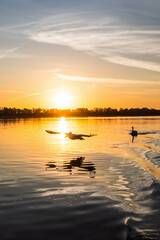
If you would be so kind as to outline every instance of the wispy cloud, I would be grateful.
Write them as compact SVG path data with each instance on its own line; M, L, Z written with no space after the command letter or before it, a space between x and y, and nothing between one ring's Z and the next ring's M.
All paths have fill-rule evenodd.
M29 97L33 96L40 95L52 92L56 91L56 89L48 89L50 90L46 90L41 92L37 92L29 94L28 94L25 96L23 97Z
M86 15L76 14L51 16L41 20L33 27L24 31L29 37L31 39L38 42L67 46L75 50L82 51L99 56L105 60L114 63L126 66L140 68L153 71L160 71L159 63L160 61L160 43L159 45L160 30L155 27L133 25L133 26L125 24L115 18L102 16L96 19L96 20Z
M18 49L18 47L14 47L16 48L13 48L5 50L1 50L0 53L0 60L1 60L7 57Z
M153 62L138 60L133 59L125 57L113 56L115 57L107 58L107 60L117 64L121 64L126 66L139 68L148 70L160 72L160 64Z
M12 25L14 24L5 25L2 27L1 25L0 30L1 31L10 31L16 29L14 30L18 29L22 29L30 27L38 23L37 21L31 21L33 22L28 22L20 24L16 24Z
M48 89L50 90L40 91L41 92L28 93L19 91L9 90L0 91L1 92L12 93L19 94L23 94L23 96L10 99L6 102L9 102L19 100L24 98L28 98L31 97L45 94L50 93L56 91L56 89Z
M7 93L20 94L20 95L23 94L21 95L27 94L29 93L21 91L11 90L0 90L0 93Z
M61 74L56 74L57 77L63 80L74 81L91 82L93 83L94 82L112 83L125 84L143 84L141 83L150 84L155 84L160 85L160 82L152 81L142 81L134 79L127 80L125 79L121 79L105 78L99 78L79 76L72 76Z
M159 8L159 2L155 0L153 5L150 1L131 1L129 4L127 0L120 1L116 0L111 2L110 0L100 1L96 5L94 0L92 4L87 0L81 4L78 3L75 5L80 6L76 10L72 8L71 1L67 2L65 1L61 4L57 2L56 4L47 3L43 4L38 1L34 1L34 5L31 0L29 3L31 10L36 2L36 9L44 9L44 5L49 8L45 13L38 14L33 18L27 19L28 20L23 19L22 23L16 23L13 26L10 21L9 23L0 27L0 31L6 31L7 33L14 33L18 34L22 37L26 37L36 42L60 45L69 47L77 51L83 51L89 54L95 55L109 62L122 65L128 67L134 67L151 71L160 72L160 43L159 45L160 34L159 23L160 25ZM16 50L16 47L0 54L0 59L3 59ZM66 5L68 9L64 9ZM52 6L50 10L49 6Z

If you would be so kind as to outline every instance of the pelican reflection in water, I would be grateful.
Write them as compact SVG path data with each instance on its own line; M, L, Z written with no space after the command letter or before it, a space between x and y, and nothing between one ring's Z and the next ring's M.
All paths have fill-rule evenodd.
M68 170L69 170L70 174L72 174L72 170L76 167L84 170L89 172L90 176L90 177L94 178L95 177L96 169L93 163L89 162L84 162L85 157L78 157L73 159L69 162L65 162L63 166L63 169ZM47 168L45 169L50 169L53 168L51 169L55 168L58 169L54 162L48 162L46 165Z

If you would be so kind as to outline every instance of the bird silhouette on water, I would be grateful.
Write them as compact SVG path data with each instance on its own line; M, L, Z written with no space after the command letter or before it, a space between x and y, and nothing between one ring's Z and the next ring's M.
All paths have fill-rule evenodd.
M132 132L131 130L130 135L135 136L139 135L137 134L139 133L135 130L134 129L133 125L132 128Z
M71 132L67 133L65 133L65 137L67 138L67 137L72 140L76 140L77 139L81 140L85 140L84 137L92 137L97 135L93 134L88 134L90 135L84 134L74 134ZM46 130L47 133L52 134L61 134L61 132L57 132L49 130Z

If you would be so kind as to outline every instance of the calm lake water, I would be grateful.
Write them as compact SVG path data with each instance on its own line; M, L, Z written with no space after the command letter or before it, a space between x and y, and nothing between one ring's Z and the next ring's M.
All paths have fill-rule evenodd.
M29 240L33 239L44 240L52 239L59 240L97 240L146 239L160 239L160 233L160 117L125 117L123 118L91 118L69 119L62 118L58 119L48 118L44 119L14 120L0 120L1 135L0 140L0 240ZM70 132L87 134L94 133L96 136L82 140L72 140L65 138L63 133ZM128 133L133 125L141 134L133 139ZM62 132L59 136L46 133L46 129Z

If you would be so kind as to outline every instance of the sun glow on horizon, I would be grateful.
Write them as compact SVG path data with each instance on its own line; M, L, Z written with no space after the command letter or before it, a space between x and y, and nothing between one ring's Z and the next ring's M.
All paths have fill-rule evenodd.
M56 108L62 109L69 108L70 108L71 104L72 97L66 92L64 91L60 91L62 92L58 92L54 97L53 101L56 106Z

